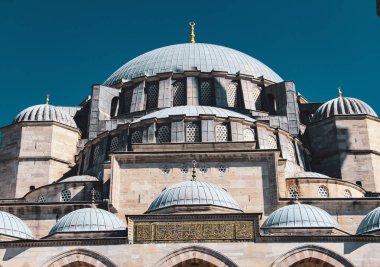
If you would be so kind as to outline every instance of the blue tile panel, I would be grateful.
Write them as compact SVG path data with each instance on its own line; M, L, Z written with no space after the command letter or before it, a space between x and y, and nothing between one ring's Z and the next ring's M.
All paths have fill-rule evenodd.
M187 43L180 44L168 46L156 49L141 55L128 62L111 75L103 84L109 86L121 79L131 80L131 79L142 76L153 76L159 73L172 72L177 73L181 73L188 70L197 70L203 72L220 71L224 71L230 74L235 74L239 72L243 74L250 75L257 78L261 76L274 82L282 82L282 78L267 66L253 57L233 49L216 45L200 43L191 44Z
M281 208L273 212L266 220L263 225L263 228L323 228L338 228L337 222L325 211L317 207L305 204L293 204Z
M9 213L2 211L0 211L0 234L2 234L22 239L33 239L33 236L30 230L26 224L19 218Z
M126 224L113 214L107 211L101 209L93 208L85 208L76 210L62 217L53 227L50 231L49 234L68 232L86 232L109 231L126 230Z
M160 194L152 203L149 208L147 212L174 206L184 206L207 205L219 206L220 207L237 210L241 210L239 206L226 190L217 185L202 181L194 180L187 181L175 184L164 190Z
M340 97L331 100L325 103L317 109L312 119L312 122L320 121L332 116L339 115L368 114L377 117L376 113L369 105L362 101L358 99L346 97Z
M74 128L78 128L76 124L72 117L66 112L60 108L47 104L43 104L41 105L37 105L29 107L20 112L16 117L12 123L17 123L27 121L53 121L61 123L69 126Z
M202 115L214 115L217 117L225 118L232 117L237 118L241 118L247 121L254 122L256 121L254 119L240 113L225 109L216 107L206 106L178 106L176 107L168 108L157 111L144 116L134 121L135 122L141 121L147 119L156 118L160 119L163 118L167 118L174 115L183 115L189 117L196 117Z
M380 207L378 207L367 214L360 224L357 230L357 234L365 234L371 232L380 230Z

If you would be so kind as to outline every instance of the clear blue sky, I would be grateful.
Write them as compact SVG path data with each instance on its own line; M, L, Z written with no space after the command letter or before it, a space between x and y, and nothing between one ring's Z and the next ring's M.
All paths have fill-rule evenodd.
M51 93L51 105L77 105L88 95L92 84L102 83L112 72L129 60L152 49L167 45L188 42L189 38L188 20L196 20L196 41L224 45L244 52L264 62L286 80L293 80L298 90L311 101L324 101L337 96L337 87L342 86L344 95L365 100L380 114L380 83L380 18L376 16L375 0L333 0L303 1L299 0L201 1L128 1L72 0L58 1L0 0L0 90L2 98L0 109L0 125L9 124L19 111L31 105L43 103L47 93Z

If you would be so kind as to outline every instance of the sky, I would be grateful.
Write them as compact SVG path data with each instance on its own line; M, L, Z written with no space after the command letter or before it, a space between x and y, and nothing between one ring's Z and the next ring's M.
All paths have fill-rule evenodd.
M91 93L91 85L102 83L121 66L138 55L166 45L189 42L189 21L196 21L196 41L231 47L257 58L275 71L285 80L295 81L297 90L311 102L321 102L337 97L337 88L341 85L344 96L355 97L365 101L380 114L380 84L377 80L380 76L380 17L376 16L376 0L329 0L307 1L297 0L197 1L164 1L67 0L63 1L39 0L0 0L0 89L2 100L0 106L0 126L8 125L21 110L32 105L45 103L46 94L50 94L51 105L76 106Z

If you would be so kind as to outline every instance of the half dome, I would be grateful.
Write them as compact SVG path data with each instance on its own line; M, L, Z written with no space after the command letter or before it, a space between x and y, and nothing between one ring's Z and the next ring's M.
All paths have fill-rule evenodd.
M331 100L325 103L317 109L312 119L312 122L316 122L337 115L352 115L365 114L377 117L376 112L367 104L359 99L339 96L339 97Z
M0 211L0 234L2 234L13 237L23 239L33 239L33 237L32 233L27 225L19 218L9 213L2 211Z
M188 70L197 70L203 72L220 71L224 71L230 74L235 74L240 73L252 76L256 78L261 76L274 82L283 82L282 78L267 66L258 60L248 55L233 49L217 45L201 43L186 44L180 44L168 46L156 49L141 55L128 62L111 75L104 83L104 85L111 86L116 82L122 79L130 80L137 77L144 76L153 76L157 74L166 72L181 73Z
M92 232L115 231L126 230L126 226L125 223L113 214L105 210L96 208L84 208L73 211L62 217L53 227L48 234L62 233L69 232Z
M214 115L217 117L226 118L231 117L240 118L252 122L256 121L252 118L247 116L233 111L221 108L208 106L192 106L179 106L163 109L146 115L133 121L133 123L141 121L147 119L158 118L156 119L168 118L169 116L182 115L189 117L196 117L202 115Z
M241 210L239 206L226 190L217 185L203 181L191 180L175 184L163 190L160 194L151 204L147 212L158 210L175 206L201 206L210 205L223 208L237 210Z
M317 207L305 204L301 204L297 203L283 207L271 213L264 223L262 228L338 228L338 224L332 217L332 216L325 211Z
M47 104L40 104L42 105L37 105L29 107L20 112L16 117L12 123L27 122L53 121L75 128L77 128L76 124L72 117L66 112L60 108Z
M380 230L380 207L378 207L368 213L364 219L362 221L359 226L357 230L357 234L364 234Z

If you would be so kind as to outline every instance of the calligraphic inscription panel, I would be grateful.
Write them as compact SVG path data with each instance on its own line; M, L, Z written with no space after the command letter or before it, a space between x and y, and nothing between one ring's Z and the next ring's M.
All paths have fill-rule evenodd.
M208 221L206 222L165 222L139 223L135 223L135 237L137 242L146 241L188 241L201 240L205 241L210 240L252 240L254 236L253 231L253 221L238 221L212 222Z

